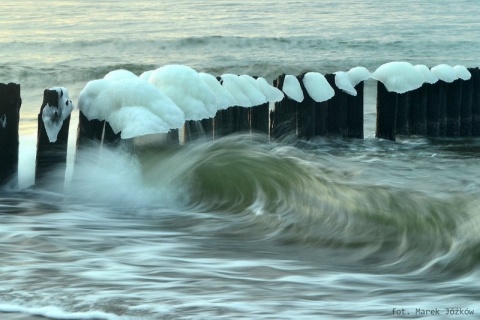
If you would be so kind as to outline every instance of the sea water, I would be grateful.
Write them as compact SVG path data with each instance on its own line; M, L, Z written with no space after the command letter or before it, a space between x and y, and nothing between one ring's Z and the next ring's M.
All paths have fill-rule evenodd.
M365 140L318 138L307 142L288 138L273 143L263 136L237 135L213 141L200 140L177 147L162 148L122 146L116 150L94 147L74 156L78 111L72 113L67 182L60 178L63 172L52 172L50 182L61 193L31 187L34 166L36 121L45 88L66 87L74 104L87 82L120 68L137 74L169 64L182 64L216 76L228 73L265 77L270 83L282 73L297 75L309 71L331 73L362 65L372 71L387 61L405 61L432 67L441 63L479 67L480 3L470 0L446 1L249 1L214 0L209 2L174 0L111 1L107 0L51 1L3 0L0 6L0 82L21 84L20 163L20 188L0 191L0 319L389 319L393 318L476 319L480 313L480 202L480 139L432 139L400 136L396 143L375 139L375 81L367 80L365 95Z

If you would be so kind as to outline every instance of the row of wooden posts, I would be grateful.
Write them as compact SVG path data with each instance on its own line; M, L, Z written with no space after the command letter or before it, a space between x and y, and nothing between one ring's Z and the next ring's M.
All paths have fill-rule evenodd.
M352 96L338 89L335 84L335 74L328 74L324 76L335 91L334 97L327 101L318 103L311 98L303 85L303 74L298 77L305 98L301 103L287 97L276 103L272 111L268 103L250 108L234 107L218 111L214 118L197 121L189 121L185 123L183 135L185 143L202 137L208 139L217 139L230 134L250 132L270 135L271 139L280 139L285 136L294 136L308 140L318 136L327 136L364 139L364 81L355 86L358 95ZM451 83L440 81L434 84L425 84L419 89L402 94L389 92L381 82L377 82L377 112L376 137L395 141L397 135L415 135L439 137L453 137L480 136L480 68L470 68L471 80L457 80ZM0 185L17 177L19 137L18 130L21 102L20 85L12 83L0 84ZM40 185L52 167L66 166L67 148L70 117L65 120L56 140L53 144L48 139L41 114L47 104L58 107L58 91L46 89L38 118L38 130L35 177L36 185ZM77 135L77 151L94 141L99 141L104 144L115 145L120 139L120 133L115 134L107 122L96 120L89 121L80 111ZM177 129L168 133L169 141L178 143L180 136ZM282 88L285 75L281 75L274 82L274 86Z

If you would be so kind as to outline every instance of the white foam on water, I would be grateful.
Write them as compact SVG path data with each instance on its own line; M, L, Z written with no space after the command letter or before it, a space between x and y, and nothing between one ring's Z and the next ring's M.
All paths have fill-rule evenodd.
M0 312L9 313L19 313L43 317L50 319L69 320L127 320L132 318L128 317L124 317L113 314L100 311L69 312L55 306L40 306L36 307L32 306L24 306L10 303L0 302Z

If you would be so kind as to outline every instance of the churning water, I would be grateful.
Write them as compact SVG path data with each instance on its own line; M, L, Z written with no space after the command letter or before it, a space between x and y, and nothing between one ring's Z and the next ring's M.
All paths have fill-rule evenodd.
M321 139L306 142L289 139L271 143L265 136L236 135L213 141L201 140L177 147L150 147L127 144L116 150L92 148L78 155L62 193L27 187L32 177L36 120L45 87L66 86L74 103L87 81L103 77L108 71L124 68L137 74L167 64L184 64L215 75L230 73L264 76L271 81L282 73L299 74L306 71L335 72L362 65L372 71L383 63L398 60L431 66L442 63L479 67L480 26L478 1L278 1L121 1L97 0L36 2L24 0L3 0L0 6L0 82L16 82L22 85L20 190L5 188L0 193L0 319L338 319L443 318L474 319L480 314L480 186L480 139L452 139L400 138L396 143L374 139L375 105L374 82L366 81L365 140ZM50 184L65 185L53 171ZM71 124L72 146L76 128L75 112Z

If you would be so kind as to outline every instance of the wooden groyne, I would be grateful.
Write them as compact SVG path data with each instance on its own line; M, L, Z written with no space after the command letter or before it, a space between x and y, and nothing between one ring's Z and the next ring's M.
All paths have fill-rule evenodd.
M257 133L268 135L272 141L288 137L309 140L319 137L340 137L348 139L364 139L364 91L365 81L359 81L350 89L341 89L338 84L341 79L337 73L324 75L304 73L297 76L283 74L273 81L273 86L284 93L284 98L274 103L263 103L253 107L232 106L220 110L211 118L185 121L183 131L173 128L168 132L166 141L171 144L186 143L201 138L212 140L236 133ZM439 80L434 83L424 83L409 91L393 92L381 80L377 81L375 137L395 141L397 136L454 137L480 137L480 68L468 68L471 78L448 81ZM48 185L47 174L56 168L65 169L66 165L70 114L63 111L73 107L65 88L46 89L38 118L35 183L42 188ZM0 186L10 182L17 184L18 154L19 138L18 134L19 112L22 101L20 94L20 84L0 84ZM76 141L77 154L90 145L116 146L121 139L121 132L115 132L106 120L89 119L80 110ZM326 100L320 97L308 87L311 79L319 79L332 89L333 95ZM52 129L59 131L52 139ZM296 91L292 91L292 84L297 87Z

